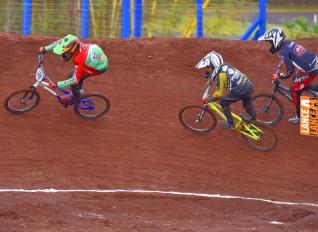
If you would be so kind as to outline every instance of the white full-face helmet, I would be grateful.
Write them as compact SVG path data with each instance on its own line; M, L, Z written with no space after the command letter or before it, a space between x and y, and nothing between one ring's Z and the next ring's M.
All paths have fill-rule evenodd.
M208 54L197 64L196 64L195 68L199 69L204 68L211 68L211 72L210 78L214 78L221 68L224 62L222 56L218 53L214 51L213 51Z
M274 53L279 50L279 49L284 41L286 36L283 30L282 30L278 28L273 28L269 30L263 35L259 38L258 37L258 41L268 41L271 45L270 49L268 50L272 53Z

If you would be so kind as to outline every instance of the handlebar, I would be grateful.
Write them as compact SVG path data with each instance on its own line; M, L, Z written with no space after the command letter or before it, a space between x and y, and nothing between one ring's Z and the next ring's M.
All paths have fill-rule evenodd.
M43 63L44 59L44 53L39 53L38 56L38 62L39 60L38 66L38 70L40 70L41 74L42 76L43 74L43 79L41 80L45 80L45 79L49 81L50 82L52 82L48 76L47 77L44 71Z

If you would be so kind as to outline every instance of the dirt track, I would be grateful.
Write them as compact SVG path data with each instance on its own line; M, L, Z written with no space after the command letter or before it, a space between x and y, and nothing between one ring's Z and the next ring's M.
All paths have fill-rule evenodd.
M288 202L306 202L318 204L318 154L317 150L318 138L299 136L299 129L288 124L286 119L293 111L293 106L285 102L286 112L283 122L275 128L279 138L278 148L269 153L257 152L248 147L240 137L233 133L219 128L207 135L199 135L186 131L178 121L178 112L183 106L200 103L201 94L205 87L205 81L201 72L195 71L194 66L201 57L211 50L219 51L226 60L247 74L254 81L256 92L271 91L270 77L278 58L270 55L262 44L251 42L199 39L155 39L125 40L113 39L94 41L104 49L110 60L110 70L102 76L89 79L85 82L85 92L96 91L107 94L113 105L107 116L95 121L86 121L77 117L70 108L66 110L45 92L41 91L41 103L35 110L23 115L11 115L2 107L0 111L1 130L0 139L0 189L139 189L232 195ZM210 199L199 197L133 193L26 193L0 192L0 231L143 231L318 231L318 207L278 205L256 201L225 199ZM0 102L13 91L30 86L33 82L38 47L49 43L56 39L51 37L25 37L9 34L0 34L1 86ZM47 54L45 62L47 72L53 80L62 80L69 71L71 66L63 64L56 55ZM303 45L318 52L317 40L302 40ZM285 223L278 225L269 223L273 221Z

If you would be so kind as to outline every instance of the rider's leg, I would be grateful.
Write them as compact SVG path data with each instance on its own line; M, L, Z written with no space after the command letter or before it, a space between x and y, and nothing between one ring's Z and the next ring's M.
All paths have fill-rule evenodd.
M257 119L257 115L254 107L252 103L252 97L254 90L252 86L243 96L242 100L243 104L243 107L250 116L252 121Z
M289 122L293 124L298 124L300 120L300 98L303 91L313 80L316 76L317 75L312 74L308 74L304 76L297 76L294 78L294 82L291 86L291 94L293 101L294 104L296 108L296 116L289 118Z
M305 88L315 91L318 91L318 85L312 82L312 80L316 78L318 75L318 70L316 70L312 71L309 75L310 78L311 76L311 81L309 83Z
M93 70L95 71L90 71L90 74L84 74L80 80L78 84L78 87L74 87L77 89L75 89L76 93L76 97L80 100L81 96L82 98L83 92L83 88L84 80L90 77L99 75L105 72L106 70L106 69L101 71Z
M71 104L73 103L71 102L73 97L72 94L67 94L63 96L60 96L60 99L59 101L66 109L70 103ZM72 78L74 71L72 71L67 75L67 79L68 79Z
M73 97L72 101L74 101L72 102L78 104L81 98L81 86L79 84L75 84L70 86L72 91Z
M226 128L230 128L234 126L234 121L232 115L231 116L230 104L239 100L241 99L236 95L230 92L226 94L220 99L220 104L227 119L227 122L223 121L224 122L220 121L221 125L222 126Z
M318 92L318 85L314 83L311 82L306 88L307 89L312 90Z
M296 115L289 118L289 122L293 124L298 124L300 121L300 98L302 91L299 87L299 83L293 83L291 87L291 94L293 101L294 104L296 109Z

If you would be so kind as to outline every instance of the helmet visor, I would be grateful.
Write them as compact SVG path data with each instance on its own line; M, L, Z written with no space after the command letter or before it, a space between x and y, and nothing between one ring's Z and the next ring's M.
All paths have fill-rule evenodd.
M78 44L78 38L75 36L71 35L67 35L67 36L58 41L56 45L53 50L54 53L58 55L60 55L62 54L69 49L71 49L70 46L72 47L72 44L77 42Z

